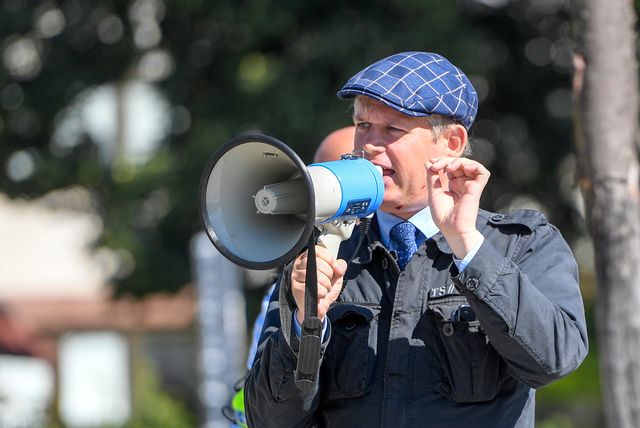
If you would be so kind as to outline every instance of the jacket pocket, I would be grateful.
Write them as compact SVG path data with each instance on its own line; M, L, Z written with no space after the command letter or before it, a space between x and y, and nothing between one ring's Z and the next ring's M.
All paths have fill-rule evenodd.
M435 329L435 345L434 349L436 360L434 387L436 391L454 401L464 403L480 402L492 400L496 396L505 377L505 368L501 357L489 343L473 311L464 297L460 296L428 301L429 314L432 318Z
M377 322L380 311L380 306L364 306L347 303L338 303L329 310L328 314L331 324L331 337L325 352L321 370L323 395L325 399L330 400L358 397L365 393L371 377L375 358L377 335Z

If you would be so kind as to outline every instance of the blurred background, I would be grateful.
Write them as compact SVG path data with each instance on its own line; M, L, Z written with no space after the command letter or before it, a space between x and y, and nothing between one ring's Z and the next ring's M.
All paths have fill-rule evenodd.
M227 140L248 130L269 134L289 144L308 164L318 143L329 132L350 123L349 106L334 95L351 75L378 59L399 51L420 50L442 53L467 73L479 93L480 109L472 133L474 156L493 172L481 206L486 209L536 208L544 212L570 242L581 268L581 284L591 326L590 355L577 372L538 391L537 426L544 428L599 427L603 422L592 314L594 296L592 243L586 234L582 201L575 182L575 158L573 153L571 80L573 47L567 0L427 0L345 1L333 6L324 1L216 0L46 1L0 0L0 427L227 427L221 408L230 401L234 383L244 375L251 328L270 277L257 272L241 271L220 258L201 232L199 217L199 181L209 156Z

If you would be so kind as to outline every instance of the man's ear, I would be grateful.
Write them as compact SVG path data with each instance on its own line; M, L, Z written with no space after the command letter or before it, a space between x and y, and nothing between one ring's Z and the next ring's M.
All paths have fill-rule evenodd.
M457 157L461 156L468 142L468 134L466 128L460 124L453 124L448 127L444 133L444 137L446 138L447 142L447 149L451 157Z

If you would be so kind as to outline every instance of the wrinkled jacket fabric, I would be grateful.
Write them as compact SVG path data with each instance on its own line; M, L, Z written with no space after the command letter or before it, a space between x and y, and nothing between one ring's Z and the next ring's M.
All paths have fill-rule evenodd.
M460 274L454 265L452 252L441 233L425 241L401 273L393 255L379 240L375 220L356 257L349 265L341 295L328 311L329 325L322 347L322 359L318 387L305 395L296 387L294 377L299 341L288 325L294 305L290 292L290 266L283 271L266 317L257 357L245 385L245 401L250 427L269 427L534 427L535 389L560 378L577 368L587 353L587 336L582 298L579 290L577 267L567 243L539 211L520 210L504 215L481 211L476 226L486 239L473 259ZM355 232L353 237L342 245L340 257L346 258L352 253L358 236Z

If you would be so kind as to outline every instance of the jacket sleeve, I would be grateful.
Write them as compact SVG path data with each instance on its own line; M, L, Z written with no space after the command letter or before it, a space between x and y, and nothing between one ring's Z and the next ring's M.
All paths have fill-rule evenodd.
M545 222L517 239L511 258L505 257L494 245L491 239L486 239L474 257L463 272L454 277L454 281L472 306L491 344L506 362L512 375L534 388L545 385L570 373L578 367L587 354L588 346L584 308L578 282L578 268L570 249L558 230Z
M308 427L316 425L315 414L319 404L318 382L310 392L304 393L295 385L295 374L299 341L290 324L294 306L288 292L289 287L290 269L285 268L279 279L268 308L255 359L245 383L245 410L250 427ZM321 351L325 350L330 334L328 330ZM288 323L282 328L281 319Z

